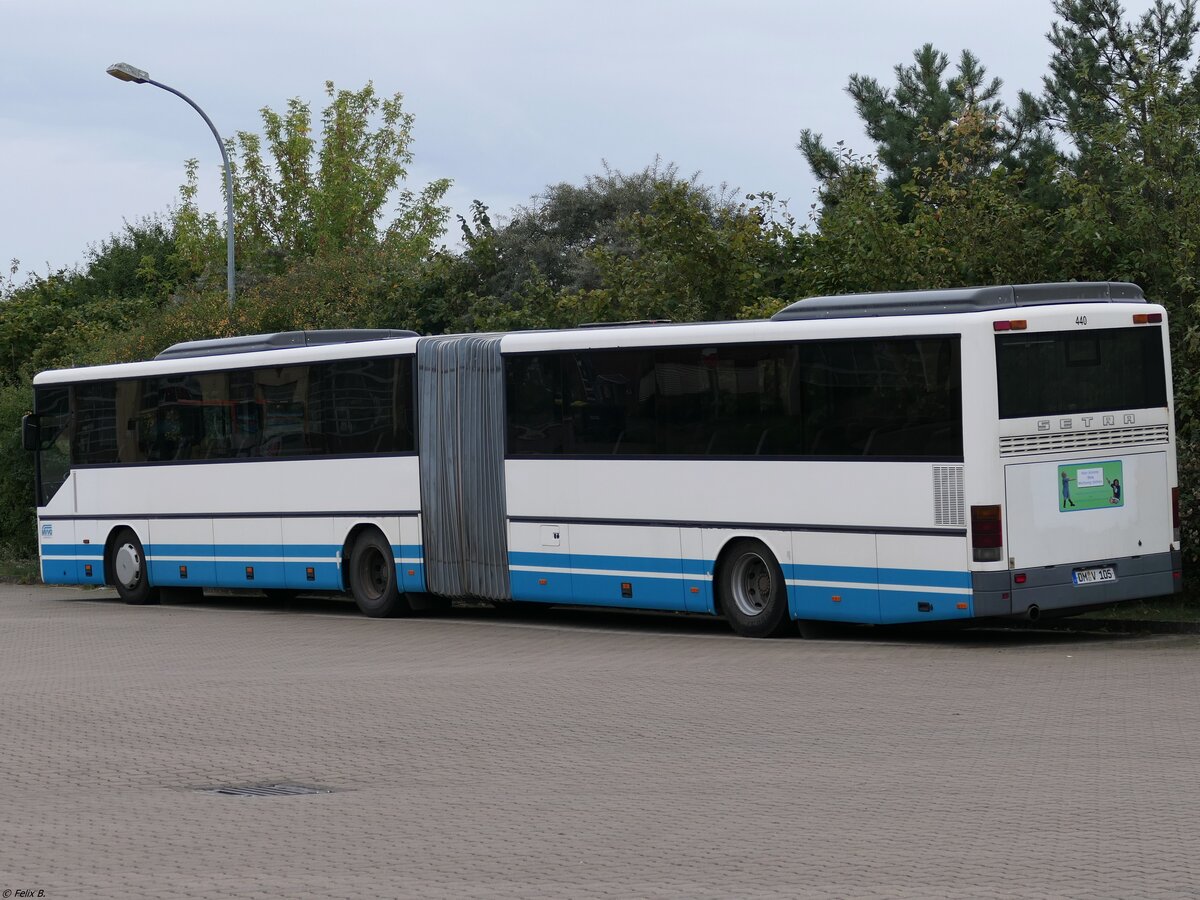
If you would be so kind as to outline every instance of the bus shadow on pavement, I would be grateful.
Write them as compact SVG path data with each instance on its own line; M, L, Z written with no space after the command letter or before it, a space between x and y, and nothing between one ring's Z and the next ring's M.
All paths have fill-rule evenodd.
M1033 626L1020 622L933 623L916 625L867 625L805 621L779 639L785 642L802 639L805 643L839 642L927 644L931 646L1015 646L1070 645L1137 640L1146 634L1100 630L1091 620L1063 618ZM602 630L637 634L666 634L738 638L722 618L706 615L645 610L529 604L512 605L458 600L447 608L418 612L414 617L422 619L586 630ZM274 614L301 614L358 618L362 616L350 595L315 594L180 591L165 589L160 606L255 612ZM96 590L48 598L61 603L93 602L119 606L124 604L114 591Z

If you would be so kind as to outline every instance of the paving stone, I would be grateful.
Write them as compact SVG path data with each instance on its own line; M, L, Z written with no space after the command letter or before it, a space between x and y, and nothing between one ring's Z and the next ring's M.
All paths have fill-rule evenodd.
M338 602L301 600L289 605L222 598L184 605L129 608L105 592L0 585L0 888L44 890L47 898L335 897L494 898L1196 897L1200 888L1200 637L1021 632L844 632L828 640L749 641L694 619L561 612L516 622L481 609L411 620L367 620ZM331 793L272 798L219 796L197 788L276 783L315 785Z

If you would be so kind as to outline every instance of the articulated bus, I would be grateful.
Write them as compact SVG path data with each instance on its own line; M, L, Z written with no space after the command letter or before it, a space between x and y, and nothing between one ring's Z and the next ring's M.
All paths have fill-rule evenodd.
M422 337L407 331L298 332L179 344L148 362L44 372L35 378L35 409L23 425L25 445L35 451L41 575L46 583L112 585L128 603L152 603L162 590L349 591L367 616L393 616L463 597L511 603L595 605L722 615L740 635L778 635L797 620L884 624L1064 614L1181 590L1177 482L1166 313L1129 283L1063 283L810 298L792 304L770 320L686 325L641 323L501 334Z

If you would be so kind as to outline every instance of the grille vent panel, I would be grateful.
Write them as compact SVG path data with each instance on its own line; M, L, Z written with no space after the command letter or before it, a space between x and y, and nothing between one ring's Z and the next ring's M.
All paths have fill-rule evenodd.
M1165 443L1169 442L1169 427L1165 424L1159 425L1122 428L1100 429L1081 432L1042 433L1030 435L1000 437L1000 456L1007 457L1053 452Z
M963 468L960 464L952 466L933 466L934 521L937 526L965 526L964 494L963 483Z

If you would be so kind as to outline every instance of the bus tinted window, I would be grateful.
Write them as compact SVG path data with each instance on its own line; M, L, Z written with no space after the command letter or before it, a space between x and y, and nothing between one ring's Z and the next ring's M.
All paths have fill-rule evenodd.
M68 387L40 387L35 390L35 409L39 417L39 443L37 461L38 470L37 499L39 505L45 505L64 483L70 470L70 400Z
M1162 337L1160 328L1123 328L1085 331L997 335L996 340L999 409L1001 419L1167 406Z
M521 454L557 454L563 452L563 423L562 364L564 356L560 354L509 357L505 362L507 431L509 452Z
M76 386L72 391L75 425L71 438L71 460L77 464L109 464L117 462L116 385L112 382L93 382Z
M74 464L99 465L413 452L415 445L411 356L372 359L355 359L309 365L179 374L113 382L92 382L71 386L75 421L71 445Z
M513 455L779 457L807 456L858 457L962 457L960 364L958 337L935 338L726 345L561 352L509 357L506 361L508 405L508 452Z

